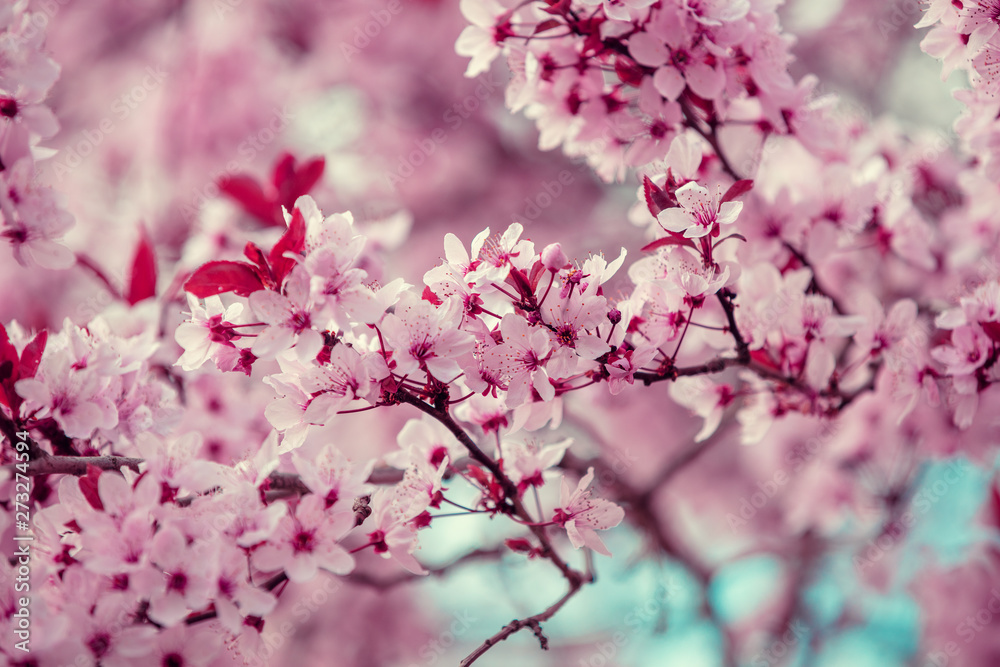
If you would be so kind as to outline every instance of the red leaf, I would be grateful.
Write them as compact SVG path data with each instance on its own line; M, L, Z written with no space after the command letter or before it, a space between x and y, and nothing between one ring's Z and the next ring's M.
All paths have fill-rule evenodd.
M280 155L274 167L272 174L272 184L276 190L280 192L283 184L293 180L295 173L295 164L296 160L292 154L285 152Z
M653 217L657 217L661 211L672 206L672 202L663 189L653 183L648 176L644 176L643 181L644 194L648 209Z
M19 358L15 347L10 341L6 330L4 326L0 323L0 383L5 383L9 381L11 384L18 379Z
M650 252L658 248L671 245L685 245L697 249L691 239L683 237L682 235L671 232L669 236L655 240L642 248L642 252Z
M266 288L271 289L278 289L271 269L263 252L257 245L248 241L244 249L244 254L256 267L257 274Z
M550 6L541 8L547 13L555 15L564 15L569 11L571 4L571 0L544 0Z
M94 509L100 511L104 510L103 503L98 492L98 481L102 471L94 465L87 465L87 474L79 479L79 487L82 494Z
M229 292L233 292L241 296L248 296L254 292L265 289L261 279L254 267L244 262L224 261L213 261L199 267L185 283L184 290L200 298Z
M4 404L13 409L12 401L19 406L19 396L14 392L13 385L19 377L19 361L16 349L10 341L4 325L0 324L0 403Z
M47 340L47 331L42 330L27 344L21 353L19 379L33 378L36 373L46 346Z
M238 174L233 176L225 176L219 179L218 185L221 191L239 203L245 211L267 225L276 226L283 224L283 218L275 203L265 195L260 185L250 176Z
M621 81L629 85L637 87L641 85L643 77L643 70L635 61L628 57L623 55L618 55L615 59L615 71Z
M302 254L304 247L306 227L303 215L299 209L295 207L287 230L270 251L268 259L276 283L279 287L285 278L295 265L295 260L284 256L286 252Z
M720 203L726 203L744 194L752 189L754 181L750 179L742 179L734 183L721 198Z
M1000 322L979 322L980 325L988 336L995 342L1000 342Z
M309 193L323 175L325 168L325 158L317 157L306 162L296 171L291 181L278 188L281 195L280 202L287 208L291 209L299 197Z
M556 19L549 19L538 24L534 30L533 34L538 34L545 31L564 25L563 22Z
M147 298L154 297L156 293L157 270L155 253L151 242L145 229L142 229L133 259L127 297L129 304L133 305Z

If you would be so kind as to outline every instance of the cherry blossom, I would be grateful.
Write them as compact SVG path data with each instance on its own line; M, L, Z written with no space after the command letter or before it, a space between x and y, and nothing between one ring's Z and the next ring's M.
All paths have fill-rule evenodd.
M564 527L573 546L578 549L585 546L604 555L611 555L595 530L605 530L615 527L624 519L625 513L620 507L609 501L597 498L592 498L593 490L589 488L594 476L594 471L591 467L579 482L575 490L571 491L568 482L563 478L561 492L560 507L556 509L553 520Z
M694 605L671 603L658 657L681 663L781 662L778 647L794 644L804 665L872 651L887 665L943 656L990 601L1000 503L995 465L1000 393L1000 190L1000 41L996 2L834 3L808 28L798 5L746 0L494 0L329 7L315 0L176 8L176 3L31 3L19 0L0 9L0 237L11 245L0 335L0 529L30 554L30 593L20 589L21 557L0 563L0 627L18 639L22 596L30 595L31 653L3 642L3 663L196 666L230 662L304 664L335 649L342 664L392 664L445 647L464 661L518 661L506 639L528 629L559 665L579 660L578 649L622 624L600 609L642 607L676 574ZM957 80L958 119L937 116L939 93L904 56L913 22L926 31L920 49ZM500 594L517 601L517 617L484 632L441 628ZM1000 641L980 631L958 659L971 667L994 664ZM610 556L599 531L611 529L617 558L597 565L582 547ZM710 642L675 642L694 619ZM624 624L664 624L647 614L630 614ZM595 600L583 625L573 599ZM653 650L637 631L631 659Z
M312 305L309 286L309 274L303 269L297 266L292 271L285 285L286 295L266 290L258 291L251 295L250 304L254 312L268 326L262 331L258 333L251 349L256 356L262 358L271 358L280 352L295 346L297 353L301 359L309 359L316 355L322 345L322 335L313 328L312 315Z
M474 341L469 334L457 329L461 314L459 302L453 298L447 299L442 307L438 308L413 296L405 295L400 298L394 313L386 315L381 326L386 341L394 350L395 371L405 375L423 369L440 380L451 380L460 373L456 357L471 351Z
M153 554L153 562L163 573L165 584L151 596L149 614L153 619L166 626L173 626L182 620L189 610L197 610L207 605L214 592L217 575L214 570L215 558L195 558L187 546L185 536L175 528L168 527L157 532L150 545Z
M572 444L572 440L566 440L543 447L533 440L523 441L517 440L503 444L505 466L513 481L518 484L518 488L522 492L529 487L541 487L544 483L544 473L558 463L567 449Z
M256 565L266 570L284 569L291 581L299 583L307 582L314 577L320 568L336 574L346 574L354 568L354 558L338 543L354 526L354 516L352 511L327 511L324 498L313 494L302 498L292 514L286 515L267 543L254 550L253 559Z
M708 189L691 182L677 189L675 195L680 206L666 209L659 214L658 221L667 231L682 233L687 238L699 238L709 234L717 235L720 226L734 223L742 210L743 202L735 201L721 202L718 195L712 196Z
M175 333L175 339L186 351L177 361L177 365L188 371L200 368L209 358L213 358L219 368L230 368L235 365L239 351L233 340L240 340L241 336L234 325L244 324L243 320L244 304L236 301L226 308L218 296L207 297L203 308L192 295L188 295L188 303L191 314L191 320L180 324Z
M694 442L702 442L716 432L721 422L724 410L735 398L733 388L727 384L717 385L706 378L679 378L671 385L669 390L671 397L679 404L689 408L705 420L701 429L694 437Z

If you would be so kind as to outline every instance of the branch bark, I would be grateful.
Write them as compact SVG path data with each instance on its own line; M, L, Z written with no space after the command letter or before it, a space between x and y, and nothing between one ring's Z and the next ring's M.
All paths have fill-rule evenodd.
M494 635L486 640L464 659L460 662L460 667L468 667L481 657L493 646L526 627L530 627L538 639L543 650L548 650L548 639L542 632L540 624L548 620L578 592L582 586L582 581L574 586L560 599L544 611L524 619L515 619Z

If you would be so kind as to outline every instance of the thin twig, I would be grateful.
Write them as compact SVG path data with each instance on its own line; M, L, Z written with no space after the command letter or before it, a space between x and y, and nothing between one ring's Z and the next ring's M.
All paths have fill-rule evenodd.
M526 627L530 627L538 638L543 651L548 649L548 640L542 632L540 624L550 619L571 598L581 589L583 583L577 583L561 598L547 609L540 613L524 619L515 619L491 637L487 639L469 655L461 661L460 667L468 667L481 657L493 646Z

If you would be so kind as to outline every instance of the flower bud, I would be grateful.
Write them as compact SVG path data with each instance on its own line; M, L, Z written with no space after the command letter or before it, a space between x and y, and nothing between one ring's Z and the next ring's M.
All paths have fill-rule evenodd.
M541 253L541 261L543 266L554 273L559 271L568 264L568 258L561 248L560 243L554 243L545 247Z

